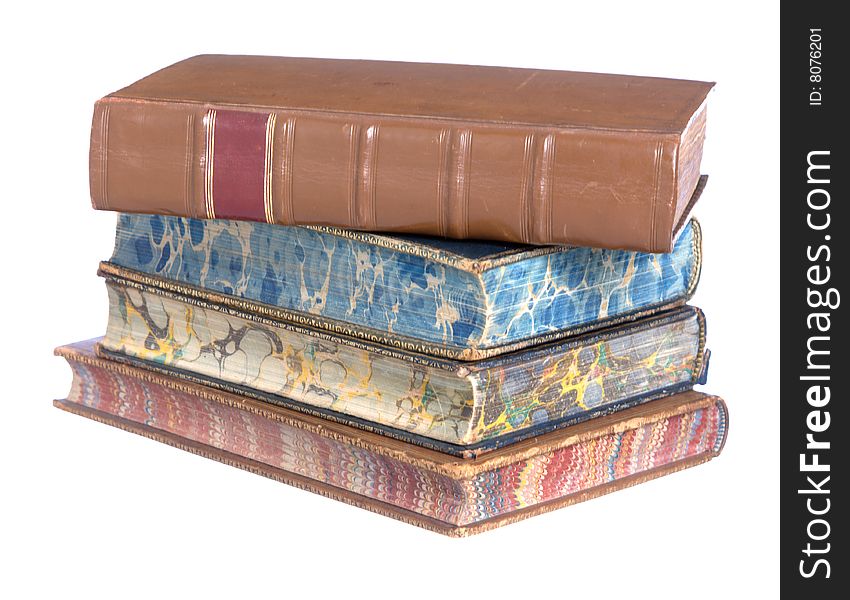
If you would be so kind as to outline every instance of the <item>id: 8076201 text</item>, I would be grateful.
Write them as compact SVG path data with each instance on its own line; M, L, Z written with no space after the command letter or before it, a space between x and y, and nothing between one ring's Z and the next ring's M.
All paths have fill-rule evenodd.
M822 106L822 65L821 61L822 55L822 32L821 28L811 28L809 31L809 79L811 86L811 90L809 94L809 106Z

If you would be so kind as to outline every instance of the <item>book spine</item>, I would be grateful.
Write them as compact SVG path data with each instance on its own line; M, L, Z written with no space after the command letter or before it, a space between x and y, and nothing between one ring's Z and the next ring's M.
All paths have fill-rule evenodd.
M276 224L329 225L352 229L500 240L536 244L565 244L665 252L671 251L679 191L678 172L680 136L660 133L548 127L357 114L264 109L260 107L219 107L205 104L106 97L95 105L91 140L90 181L94 208L129 212L262 221Z

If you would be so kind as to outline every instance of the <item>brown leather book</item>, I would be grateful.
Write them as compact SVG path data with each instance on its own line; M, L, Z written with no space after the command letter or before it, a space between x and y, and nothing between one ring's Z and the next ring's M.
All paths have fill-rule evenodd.
M563 244L667 252L702 189L699 171L705 128L705 99L713 84L669 79L525 69L438 64L247 56L202 55L174 64L98 101L94 110L90 158L90 182L94 208L121 211L270 222L543 244Z

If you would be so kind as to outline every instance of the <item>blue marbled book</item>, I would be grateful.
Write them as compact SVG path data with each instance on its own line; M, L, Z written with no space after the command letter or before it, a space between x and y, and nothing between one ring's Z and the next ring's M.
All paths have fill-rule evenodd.
M684 303L692 294L699 278L701 233L697 221L691 221L681 233L671 254L657 254L584 248L542 247L371 234L330 228L288 227L261 223L120 214L112 260L101 264L101 271L141 283L269 317L429 355L466 360L476 360L639 317Z

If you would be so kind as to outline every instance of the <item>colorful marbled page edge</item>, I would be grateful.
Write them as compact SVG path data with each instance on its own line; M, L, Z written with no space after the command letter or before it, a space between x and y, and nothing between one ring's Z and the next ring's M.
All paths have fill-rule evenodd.
M270 394L452 444L469 445L508 434L528 434L540 427L591 417L597 411L608 411L692 386L700 376L704 338L703 314L691 306L616 328L476 363L420 363L418 357L350 343L345 340L232 312L154 290L139 289L112 279L108 284L110 303L109 323L103 345L110 352Z

